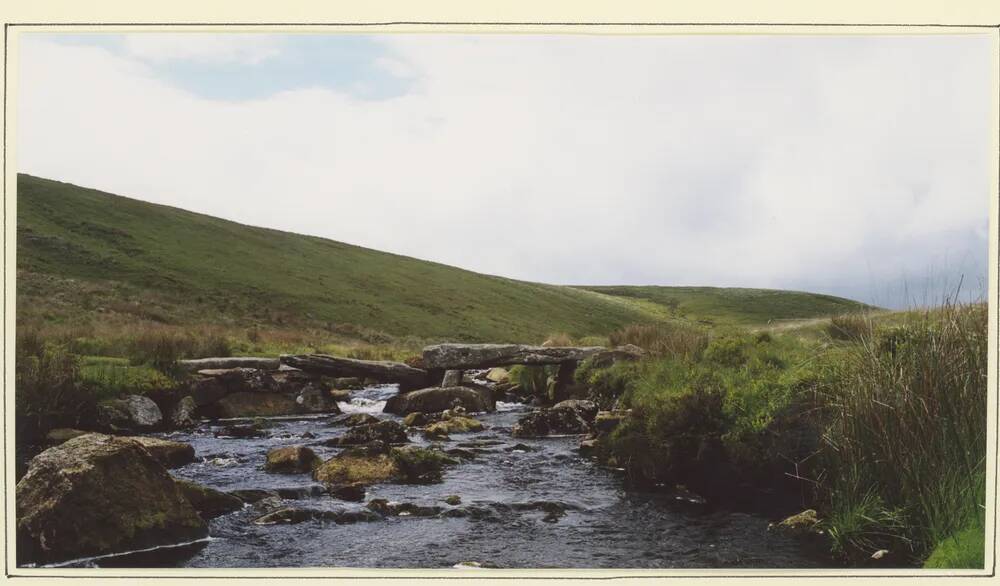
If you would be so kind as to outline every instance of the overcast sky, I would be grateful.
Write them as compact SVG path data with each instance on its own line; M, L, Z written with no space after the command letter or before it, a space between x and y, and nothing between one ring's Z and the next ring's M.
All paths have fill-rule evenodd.
M964 276L966 291L985 288L991 187L990 43L986 35L916 37L465 35L55 34L22 34L16 160L19 171L257 225L315 235L508 277L562 284L710 285L800 289L842 295L886 306L904 306L903 284L917 301Z

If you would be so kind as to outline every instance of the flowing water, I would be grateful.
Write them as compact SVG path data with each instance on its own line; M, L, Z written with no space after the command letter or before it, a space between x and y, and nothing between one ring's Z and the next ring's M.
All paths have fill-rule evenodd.
M464 447L478 456L447 469L441 484L421 485L382 484L369 487L366 498L453 508L442 501L448 494L461 496L461 507L477 507L492 513L482 518L461 518L401 516L346 525L320 519L289 525L255 525L252 521L262 513L250 506L210 521L210 540L195 545L88 561L81 565L154 567L367 567L446 568L471 561L503 568L622 568L819 567L830 563L818 552L807 550L801 542L767 532L767 518L741 513L719 511L669 495L624 491L619 472L600 467L577 453L578 438L515 439L509 434L514 423L529 407L501 402L496 413L477 416L486 426L485 431L454 435L444 443L445 448ZM217 439L213 433L224 423L206 424L194 431L166 434L170 439L192 443L200 460L172 471L173 475L226 491L241 489L281 489L289 506L313 509L360 509L365 503L348 503L324 494L308 474L290 475L264 473L265 452L276 446L305 444L327 459L339 450L322 446L322 441L342 434L346 428L329 424L330 416L275 418L266 439ZM357 390L350 403L340 403L344 412L365 412L384 418L400 419L381 412L385 399L397 391L392 385ZM539 502L558 503L566 514L558 519L546 518L546 512L524 504ZM409 438L418 445L428 443L417 433Z

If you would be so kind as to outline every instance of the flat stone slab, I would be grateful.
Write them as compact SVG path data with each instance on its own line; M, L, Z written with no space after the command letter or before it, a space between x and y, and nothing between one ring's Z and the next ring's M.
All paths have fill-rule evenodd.
M397 383L402 392L427 387L428 371L411 367L403 363L387 361L371 361L338 357L320 354L309 354L307 355L283 355L279 358L281 363L304 371L334 377L353 377L361 379L371 378L382 383Z
M195 372L205 370L227 370L237 368L250 368L264 370L275 370L279 369L280 363L278 358L258 357L215 357L213 358L207 358L183 360L177 362L179 368L189 372Z
M607 350L603 347L551 347L510 344L467 344L445 343L425 347L423 351L424 366L429 369L463 370L472 369L480 369L521 364L528 365L538 365L559 364L567 362L577 362Z

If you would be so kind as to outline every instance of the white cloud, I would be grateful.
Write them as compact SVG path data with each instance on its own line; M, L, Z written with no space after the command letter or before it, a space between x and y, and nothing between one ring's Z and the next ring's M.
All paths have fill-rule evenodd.
M157 80L131 59L99 50L27 41L23 48L17 166L19 170L251 223L313 234L493 273L545 282L685 284L810 288L859 296L904 272L920 273L942 253L961 256L968 247L982 260L989 189L989 44L985 37L878 38L413 36L385 35L392 56L376 65L416 80L409 95L365 102L327 89L284 92L264 100L227 104L198 99ZM209 37L190 46L213 47L218 60L232 39ZM168 43L144 36L140 42L169 55Z

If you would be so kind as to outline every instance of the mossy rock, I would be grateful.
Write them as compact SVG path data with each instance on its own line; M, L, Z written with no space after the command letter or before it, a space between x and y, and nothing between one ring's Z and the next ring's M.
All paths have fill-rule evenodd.
M425 428L424 435L429 438L445 438L454 433L464 433L484 430L484 426L480 421L471 418L459 416L453 416L447 419L433 423Z
M394 448L390 454L395 463L398 479L402 482L420 484L440 482L442 478L442 473L446 466L457 464L458 460L447 455L440 451L412 446L408 446L401 448Z
M364 455L341 454L326 461L313 470L313 479L330 487L338 487L346 485L368 485L388 481L397 476L398 472L395 459L386 454Z
M36 456L16 488L18 564L33 562L52 562L184 542L206 537L208 532L204 521L163 466L139 443L131 439L98 434L88 434L71 439Z
M286 474L307 473L322 464L322 460L312 449L302 446L285 446L270 449L267 454L264 468L266 472Z

